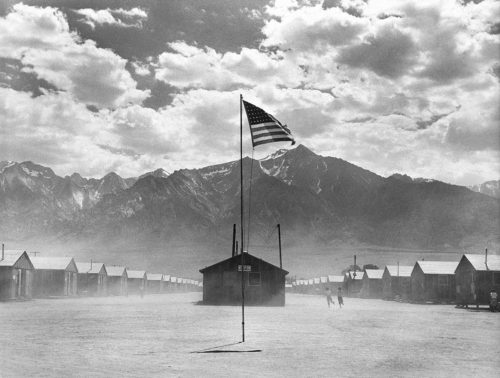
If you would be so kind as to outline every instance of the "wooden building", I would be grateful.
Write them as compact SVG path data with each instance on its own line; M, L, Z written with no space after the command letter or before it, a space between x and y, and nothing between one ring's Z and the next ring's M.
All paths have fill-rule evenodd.
M305 293L308 294L314 294L315 292L315 290L314 279L308 279L306 280Z
M78 295L96 296L107 295L107 272L104 264L91 261L92 262L75 262L78 270Z
M183 278L178 277L177 280L177 290L182 292L186 290L185 279Z
M171 292L171 281L170 283L171 276L166 274L164 274L163 277L163 291L166 292Z
M313 279L313 294L320 295L324 294L325 288L321 286L321 281L320 277L316 277L314 278Z
M408 300L411 296L411 273L413 269L413 266L391 265L386 265L382 278L383 299L397 299Z
M178 289L178 278L174 276L171 276L170 279L169 287L170 287L169 291L174 292L176 292Z
M341 275L329 275L328 278L328 285L330 288L334 296L338 293L338 289L339 287L343 289L344 288L344 284L345 276Z
M299 280L299 293L304 294L308 294L309 286L309 280L307 279L303 279Z
M456 300L457 304L466 305L484 305L489 304L489 294L490 290L495 289L497 293L500 293L500 255L465 254L462 257L455 271L456 289Z
M123 266L106 265L107 277L107 294L110 295L120 296L123 295L128 295L128 278L127 269Z
M411 273L411 282L412 300L418 302L451 302L455 301L455 271L459 262L439 261L417 261Z
M299 279L297 282L297 292L303 294L307 293L306 292L307 284L308 281L304 279Z
M138 294L142 295L146 294L147 286L147 276L146 271L142 270L131 270L127 269L128 280L127 278L128 292L130 294Z
M36 256L30 258L34 267L33 292L33 297L66 296L73 296L77 294L77 279L78 269L72 257L46 257Z
M7 250L8 251L2 250L2 254L0 257L0 300L22 299L28 299L32 297L33 277L33 265L28 255L25 251Z
M213 265L200 270L203 275L203 302L207 304L230 305L236 305L241 303L241 277L243 268L243 272L245 291L245 303L249 305L272 306L285 306L285 278L288 272L248 253L244 254L244 267L241 266L241 255L236 255Z
M362 280L364 275L364 271L350 271L346 273L345 284L345 295L348 296L355 296L353 297L359 296L362 286Z
M147 292L150 293L159 294L164 292L164 275L162 274L158 274L148 273L147 276Z
M379 269L365 269L364 273L362 280L362 287L360 291L360 296L364 298L382 298L382 277L385 270Z

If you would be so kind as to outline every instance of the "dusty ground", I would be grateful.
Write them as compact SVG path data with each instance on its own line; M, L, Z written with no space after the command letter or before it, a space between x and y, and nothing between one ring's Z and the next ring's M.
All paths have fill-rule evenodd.
M323 297L288 295L285 308L246 308L246 343L236 344L241 338L240 307L216 307L194 305L201 297L201 293L189 293L136 297L59 299L14 303L0 303L0 377L32 376L83 377L93 376L106 377L165 376L198 377L215 376L276 377L382 377L497 376L500 369L500 314L462 310L443 305L414 305L376 300L346 299L346 308L329 310ZM195 353L206 349L233 351L229 353Z

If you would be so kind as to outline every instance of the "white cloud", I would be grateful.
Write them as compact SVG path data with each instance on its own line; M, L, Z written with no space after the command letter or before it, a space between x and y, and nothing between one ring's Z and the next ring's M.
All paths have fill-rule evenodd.
M499 83L492 67L499 64L499 36L491 33L500 3L488 0L464 5L454 1L385 1L335 0L322 7L320 1L278 0L265 9L267 20L262 30L264 36L260 49L243 47L238 51L220 52L210 47L181 41L169 43L167 51L147 61L149 65L131 62L138 76L154 73L156 78L178 88L171 104L155 111L139 105L148 92L137 90L136 84L125 69L126 61L110 51L98 48L92 41L82 41L70 31L62 13L54 9L17 6L0 23L0 55L21 59L28 69L67 92L45 94L37 98L7 90L0 111L11 131L2 131L2 139L11 137L11 154L30 153L26 146L34 145L45 163L64 169L83 170L87 165L86 154L92 154L86 173L114 170L124 175L133 175L161 166L170 171L186 167L199 167L238 158L239 116L239 94L287 123L297 140L321 154L340 157L383 175L399 172L461 184L472 184L497 178L500 170ZM256 157L262 157L281 145L266 145L256 150ZM82 103L121 108L90 112ZM130 15L109 10L114 19L124 20ZM249 134L245 128L245 152L251 151ZM57 156L67 157L68 162L58 161Z
M77 101L67 93L48 93L34 98L28 93L0 87L0 149L2 157L20 161L29 159L53 168L60 174L70 174L75 171L84 175L101 176L111 171L115 171L124 176L132 176L155 167L164 166L172 170L179 167L180 162L174 160L172 165L163 157L178 150L190 139L178 124L179 118L172 119L151 109L143 108L137 105L112 111L91 112L85 105Z
M132 65L134 68L136 74L140 76L147 76L151 74L150 68L149 64L143 64L139 62L133 62Z
M121 106L131 103L139 103L149 96L149 91L136 89L136 83L125 68L126 60L109 50L98 48L94 41L88 40L83 41L74 33L70 31L67 21L61 12L53 8L41 8L28 6L21 4L15 4L11 13L0 19L0 57L20 59L27 69L62 90L70 92L80 101L100 107L112 107Z
M96 10L89 8L75 10L74 12L85 17L83 21L94 28L98 25L111 25L119 27L132 27L141 28L143 20L148 17L147 13L143 10L137 7L129 10L121 9L123 8L115 9L106 9ZM122 19L118 17L122 16Z
M262 31L267 37L263 42L263 46L279 46L285 49L289 49L301 51L320 51L330 46L338 46L345 45L356 39L358 35L365 31L369 24L368 20L359 18L346 13L338 8L323 9L320 5L312 7L293 8L291 12L289 7L287 12L282 10L278 11L281 16L280 20L272 19L267 22ZM267 11L273 14L274 10L270 8Z
M130 18L147 18L148 16L146 12L143 9L136 7L127 10L122 8L109 10L114 13Z
M155 77L179 88L199 88L223 90L230 90L240 87L252 87L261 82L273 83L275 85L290 86L294 87L300 84L302 74L300 68L283 59L280 55L272 55L253 49L243 48L240 53L228 52L224 54L218 53L213 49L207 47L203 49L181 41L168 44L174 52L164 52L159 57Z

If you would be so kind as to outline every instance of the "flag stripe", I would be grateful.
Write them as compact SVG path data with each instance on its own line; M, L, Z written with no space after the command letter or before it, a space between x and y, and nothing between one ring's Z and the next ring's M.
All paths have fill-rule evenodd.
M277 123L271 122L273 123L269 122L268 123L250 124L250 128L254 131L258 131L263 129L272 128L282 128L282 126L275 124Z
M270 132L262 133L258 135L254 135L253 139L260 139L265 138L271 136L281 136L290 138L288 134L282 131L273 131L275 132Z
M292 141L292 139L288 138L269 138L271 139L267 139L260 141L256 141L253 143L255 147L256 146L264 144L276 142L283 141Z
M288 133L287 133L283 130L279 128L275 127L273 128L268 128L263 130L257 131L252 131L253 136L255 136L268 133L271 132L280 132L284 134L289 135Z

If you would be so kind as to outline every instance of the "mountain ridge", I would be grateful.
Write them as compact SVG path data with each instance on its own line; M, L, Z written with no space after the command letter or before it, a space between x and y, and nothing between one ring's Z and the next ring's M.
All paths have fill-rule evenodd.
M244 159L244 181L245 219L251 218L250 244L260 245L269 239L269 234L278 222L287 233L287 244L296 246L307 241L314 245L326 246L338 243L365 244L405 248L469 248L488 240L498 241L499 201L466 188L431 180L413 180L409 176L395 175L385 178L341 159L316 154L303 145L290 150L279 150L261 160ZM182 169L169 173L159 169L134 178L123 179L113 171L99 179L87 179L76 173L63 177L58 176L49 168L30 162L0 162L0 209L5 216L0 220L0 232L14 240L45 238L73 243L110 244L114 246L132 244L175 247L190 245L195 249L220 250L228 241L228 232L234 223L239 224L239 205L240 187L239 160L195 169ZM249 171L253 171L251 187Z

